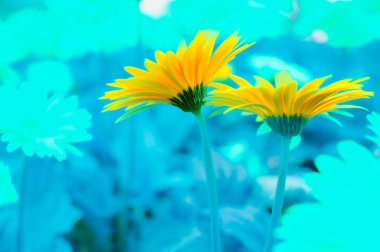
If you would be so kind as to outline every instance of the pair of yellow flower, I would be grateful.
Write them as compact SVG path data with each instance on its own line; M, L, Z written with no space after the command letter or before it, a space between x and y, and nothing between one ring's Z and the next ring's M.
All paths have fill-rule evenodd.
M286 72L280 72L275 75L275 85L260 77L255 76L256 85L251 84L242 78L230 73L227 65L236 55L254 44L244 44L235 32L214 50L217 34L212 32L200 31L188 46L182 41L176 53L170 51L166 53L157 50L155 57L157 62L146 60L145 65L147 71L127 66L125 70L133 76L129 78L117 80L109 85L119 89L105 93L104 99L114 100L110 104L106 105L104 111L125 109L126 113L116 121L119 121L149 107L161 104L170 104L178 107L186 112L192 112L198 118L204 144L205 164L205 172L208 186L211 232L211 251L220 252L220 239L215 172L212 162L210 145L207 134L206 124L201 113L201 107L206 104L221 107L215 113L226 113L235 110L256 114L258 121L265 121L274 132L278 133L283 137L280 169L272 211L272 215L267 238L263 252L271 252L274 242L274 231L279 222L284 198L289 147L291 138L301 133L303 127L309 119L317 115L329 116L329 113L343 113L341 109L359 107L352 105L338 105L346 101L373 96L372 92L362 91L360 82L368 78L355 80L349 79L337 81L323 88L319 88L328 77L316 79L298 88L298 83ZM239 86L235 88L216 81L227 77L231 79ZM214 88L208 93L208 87Z
M352 105L337 105L343 102L361 98L367 98L374 93L361 90L360 82L369 78L364 78L356 80L346 79L335 82L323 88L319 88L328 77L316 79L298 88L298 83L286 72L278 72L275 77L275 85L260 77L255 76L256 85L253 85L244 79L229 73L227 64L239 53L255 43L245 44L236 33L232 34L214 50L217 33L209 31L200 31L188 46L183 41L179 46L176 53L171 51L167 52L157 51L155 55L156 63L147 59L145 63L146 70L130 67L124 69L133 76L127 79L119 79L108 85L119 89L107 92L102 98L112 100L110 104L106 105L104 111L125 109L126 113L116 121L118 121L147 108L161 104L171 104L187 112L198 112L203 105L211 105L221 107L221 112L227 113L233 110L238 110L258 115L258 121L266 121L273 131L283 135L294 136L300 134L305 123L311 118L320 114L328 115L329 112L338 112L342 108L358 108ZM222 77L229 77L239 86L236 88L217 82ZM208 87L215 88L208 93Z

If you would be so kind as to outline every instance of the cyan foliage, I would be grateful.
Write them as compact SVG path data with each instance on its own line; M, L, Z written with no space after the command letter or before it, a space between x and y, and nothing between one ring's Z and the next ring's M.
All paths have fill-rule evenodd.
M319 173L312 173L305 176L305 182L310 188L310 193L318 202L295 205L287 210L282 220L282 227L277 231L278 237L284 241L277 246L275 252L290 251L309 251L313 252L346 251L354 252L365 251L375 251L380 249L379 245L376 240L376 231L380 223L380 219L378 215L380 208L379 200L380 196L380 190L378 183L380 176L380 159L364 147L352 141L345 141L337 145L339 157L324 155L317 157L316 162Z
M142 66L144 57L152 58L154 49L173 50L182 38L190 39L200 28L218 29L223 37L238 29L249 41L256 40L257 44L235 59L232 68L240 75L250 80L254 73L270 78L277 70L289 70L301 82L317 77L333 74L335 78L372 76L365 89L377 91L380 78L376 61L379 57L378 2L373 0L357 1L221 1L177 0L169 5L169 12L158 19L141 14L136 0L82 0L78 1L48 0L2 0L0 6L0 134L7 142L0 143L0 159L10 167L11 180L6 167L3 171L4 187L12 191L11 181L15 182L19 200L24 200L25 222L24 232L25 252L76 251L110 252L118 242L117 234L120 224L126 228L125 245L131 251L150 252L154 250L201 251L208 246L208 208L201 163L200 140L195 119L176 108L162 107L146 111L118 125L112 125L115 115L99 114L103 104L95 99L105 91L105 84L127 74L122 70L125 65ZM277 248L288 246L293 251L329 251L319 243L357 245L366 252L377 247L374 227L378 224L375 213L378 207L371 198L378 197L374 180L378 179L376 167L378 160L369 150L378 144L378 115L369 115L373 132L365 128L366 120L364 111L354 111L355 118L338 118L345 127L339 127L322 119L312 120L304 130L301 144L295 139L296 148L291 152L286 206L309 201L311 196L327 204L301 204L285 210L290 212L279 235L287 240ZM264 241L278 162L279 140L274 134L256 135L258 124L251 118L232 114L208 119L218 174L223 245L226 250L239 252L260 251ZM5 206L0 210L0 251L13 251L18 233L18 212L19 203ZM310 192L299 181L296 175L316 169L314 159L322 153L329 155L316 159L319 172L306 177ZM25 195L21 196L20 179L25 165L28 173ZM376 112L380 104L376 98L358 103ZM335 159L335 144L344 139L352 139L362 144L344 142L338 146L343 158ZM53 159L29 157L33 153L65 160L59 163ZM83 153L82 158L68 153L77 149ZM90 138L90 133L93 137L92 142L79 143ZM376 145L365 139L368 134ZM89 112L93 115L91 129ZM23 150L7 151L18 147ZM207 108L205 114L212 114Z
M10 172L9 167L0 162L0 209L6 206L10 205L18 201L18 196L14 186L12 180Z
M70 245L65 238L64 235L71 231L74 225L81 215L80 211L72 204L71 199L66 189L66 182L62 167L54 166L52 160L46 160L36 165L36 160L32 159L26 163L25 169L23 189L18 186L18 190L20 198L17 204L2 209L0 213L0 228L2 231L0 238L0 251L16 252L17 247L16 244L19 232L19 213L21 199L23 201L22 228L22 251L29 252L39 251L44 252L54 251L61 252L69 252L73 251ZM20 185L22 173L21 169L15 169L16 178L15 179L18 185Z

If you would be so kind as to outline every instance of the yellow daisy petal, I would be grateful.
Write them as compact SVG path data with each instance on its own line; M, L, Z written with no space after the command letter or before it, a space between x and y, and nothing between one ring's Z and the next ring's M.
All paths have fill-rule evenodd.
M166 52L158 51L155 52L155 61L146 59L144 63L146 70L128 66L124 69L132 76L126 79L120 79L108 85L117 89L106 93L101 99L106 99L114 101L105 106L105 111L125 108L128 110L140 106L152 106L164 103L168 103L178 107L184 111L189 112L197 112L206 101L207 87L221 77L228 77L231 72L228 63L239 53L252 45L242 42L236 32L226 39L214 50L218 33L204 30L198 32L193 41L188 45L183 40L175 53L171 51ZM144 110L139 108L125 114L121 119L133 114L138 111ZM219 84L215 84L216 87L221 88Z
M232 111L237 110L257 114L259 118L267 123L271 127L273 131L283 135L294 136L300 134L303 127L310 118L319 115L328 115L328 113L347 108L360 108L353 105L340 105L341 103L349 101L373 96L373 92L363 91L361 83L369 78L363 78L356 80L346 79L335 82L322 88L319 88L329 76L317 79L305 84L302 88L298 89L298 83L286 72L281 72L275 75L275 86L268 81L258 76L254 76L258 85L253 86L245 80L237 76L231 75L231 79L237 83L238 87L234 88L218 84L212 84L215 89L210 92L210 96L207 100L209 105L224 107L224 113L228 113Z

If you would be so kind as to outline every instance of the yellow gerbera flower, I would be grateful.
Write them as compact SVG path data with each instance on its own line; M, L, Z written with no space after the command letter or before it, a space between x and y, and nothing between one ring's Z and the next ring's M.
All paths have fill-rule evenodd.
M120 89L108 92L100 99L105 99L114 100L110 104L106 105L103 111L116 110L122 108L127 112L117 120L117 122L135 113L155 105L162 104L170 104L178 107L186 112L197 112L205 102L204 99L207 93L207 86L216 79L226 72L227 64L239 53L255 43L245 44L240 39L236 32L230 36L214 51L214 47L217 36L217 33L208 31L199 31L194 39L188 47L183 40L180 44L176 53L169 51L165 53L161 51L156 51L155 56L156 62L146 59L145 64L146 70L130 67L124 68L132 77L125 79L117 79L115 82L107 85Z
M363 91L360 83L370 78L363 78L356 80L346 79L335 82L320 89L320 87L329 76L313 80L298 89L298 82L291 78L289 72L278 72L275 77L275 86L261 77L255 76L257 84L255 87L245 80L235 75L231 75L232 80L240 86L236 89L226 85L218 83L213 83L212 86L216 88L210 94L208 105L220 106L224 107L219 112L227 113L231 111L236 110L257 114L259 121L263 120L270 126L273 131L282 135L291 136L295 136L301 133L303 127L310 118L319 115L329 116L329 112L336 113L343 113L340 109L351 108L360 108L359 106L349 105L338 105L344 102L362 98L367 98L373 96L373 92Z

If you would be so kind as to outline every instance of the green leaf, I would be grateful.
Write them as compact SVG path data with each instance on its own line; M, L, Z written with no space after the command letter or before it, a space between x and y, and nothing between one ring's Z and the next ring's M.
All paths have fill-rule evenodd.
M265 122L263 122L259 127L257 131L257 135L263 135L268 133L272 131L269 125Z
M337 125L342 127L343 126L341 122L327 113L323 114L318 115L322 117L323 117L337 124Z
M329 112L337 114L344 116L349 117L353 118L351 117L355 117L350 113L349 112L342 110L336 109Z
M220 115L224 113L225 109L223 108L224 109L220 109L216 110L209 115L209 119L210 118Z
M292 137L290 145L290 150L292 150L298 147L300 144L302 140L302 137L299 135Z

